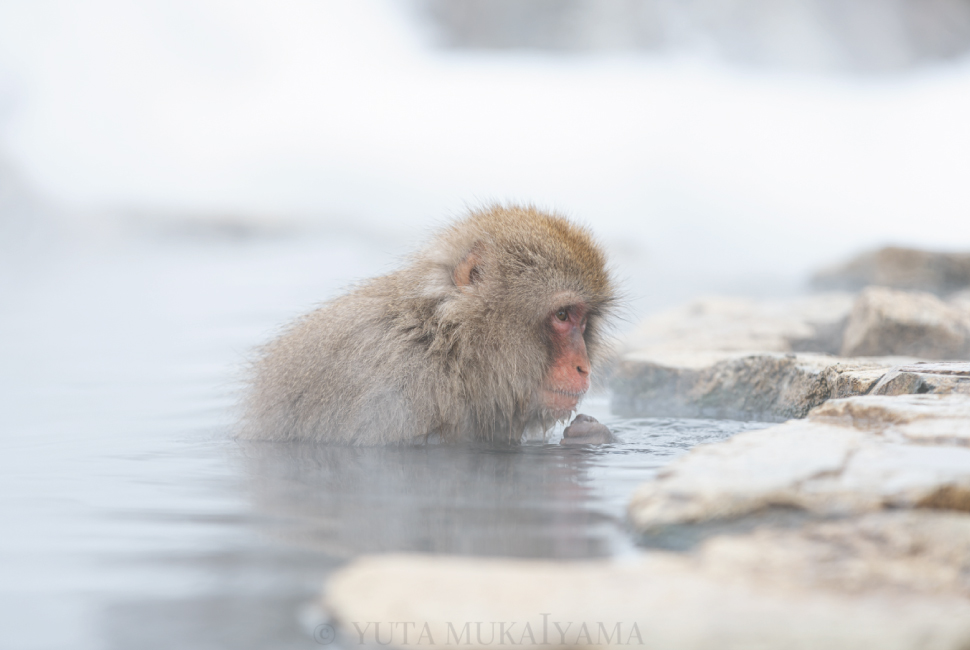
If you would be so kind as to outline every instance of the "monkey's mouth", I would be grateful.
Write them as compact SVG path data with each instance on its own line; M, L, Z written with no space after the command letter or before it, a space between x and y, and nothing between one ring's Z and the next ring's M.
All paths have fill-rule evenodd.
M577 392L545 387L542 389L544 406L548 409L555 411L569 412L575 409L579 401L584 395L586 391L579 391Z

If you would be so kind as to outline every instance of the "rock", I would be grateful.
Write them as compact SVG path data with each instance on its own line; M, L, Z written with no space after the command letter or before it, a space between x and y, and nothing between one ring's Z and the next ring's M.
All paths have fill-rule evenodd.
M873 395L892 395L933 393L938 394L955 393L970 394L970 363L951 362L947 363L930 363L922 362L917 364L898 366L885 373L871 389Z
M727 648L970 648L970 395L953 394L875 395L830 400L810 412L807 419L740 434L727 441L695 448L637 491L630 505L629 516L636 529L648 533L673 527L707 529L700 542L679 553L655 550L609 561L559 562L416 556L364 557L331 576L324 599L347 644L482 646L499 644L566 647L626 645L703 650ZM970 380L970 363L904 364L890 371L891 379L868 378L874 391L908 375L946 383ZM581 437L598 422L580 415L572 425ZM800 517L768 517L779 508L799 508ZM735 522L718 530L710 525L717 520Z
M774 421L804 417L811 409L829 399L870 393L889 394L967 392L966 377L939 375L914 366L918 358L970 358L970 292L953 296L948 304L930 294L900 292L882 288L869 288L855 299L843 293L773 303L728 299L706 299L647 318L626 341L625 350L611 378L613 412L628 417L700 417ZM823 353L841 351L842 358Z
M857 649L964 648L970 644L970 587L970 515L927 513L880 513L855 520L815 523L796 530L760 530L746 536L713 538L688 555L655 551L612 561L558 562L417 556L362 557L334 575L327 585L325 603L350 645L379 642L396 646L415 645L420 634L424 643L446 647L498 645L597 647L622 644L661 649L784 648Z
M827 516L895 508L939 508L970 511L970 395L944 395L865 396L831 401L812 412L807 420L789 422L774 428L742 433L725 442L698 447L660 472L657 479L640 487L634 495L628 510L632 523L643 532L673 526L748 515L772 507L792 507Z
M592 417L584 414L578 414L570 425L565 428L560 445L572 445L605 444L615 442L615 438L607 427Z
M638 530L650 532L665 526L702 522L742 516L772 506L804 507L798 488L815 477L838 476L851 456L863 442L863 435L834 426L822 426L795 421L774 428L738 434L724 443L700 446L659 472L657 479L641 486L633 495L628 511L631 521Z
M968 289L949 296L948 301L951 306L963 313L966 317L970 318L970 289Z
M780 301L758 301L736 298L706 298L656 314L644 320L626 339L624 351L648 356L706 351L717 352L807 352L837 353L841 348L843 323L850 313L855 297L847 293L831 293Z
M895 365L912 361L907 359L841 359L824 355L808 354L700 352L702 353L629 354L618 363L611 381L613 412L624 417L698 417L777 422L804 417L813 408L829 399L868 393Z
M429 27L428 36L434 46L459 49L540 52L543 57L572 56L583 53L629 56L638 52L653 56L677 56L687 43L704 43L704 49L734 66L769 67L819 74L891 74L947 62L970 50L970 7L959 0L937 0L929 4L886 3L862 4L847 13L827 13L820 2L785 3L763 11L754 11L742 0L707 0L669 5L646 2L587 0L552 2L544 0L466 0L458 3L447 0L423 0L412 4Z
M832 591L844 594L861 594L879 592L939 594L947 593L970 597L970 516L960 513L951 513L928 510L876 512L855 518L810 522L798 528L761 528L748 535L715 537L701 545L698 555L708 569L729 579L739 577L790 588Z
M878 433L881 438L892 441L961 446L970 447L970 400L962 397L935 397L914 395L899 397L873 396L861 399L832 400L811 413L811 420L820 423L829 423L862 431ZM970 364L941 364L943 372L962 372L970 383Z
M888 247L880 250L863 254L845 264L820 271L812 278L812 285L818 289L855 291L871 285L907 290L926 291L941 295L970 288L970 254L948 253L939 253L895 247Z
M853 307L844 332L841 352L843 356L900 355L935 359L965 359L970 357L970 320L962 310L948 304L928 293L904 292L878 287L870 287L862 292Z

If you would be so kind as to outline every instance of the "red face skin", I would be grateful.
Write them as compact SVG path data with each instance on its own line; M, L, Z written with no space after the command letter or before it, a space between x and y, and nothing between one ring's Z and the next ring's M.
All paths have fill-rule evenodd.
M579 400L590 387L590 365L583 336L587 322L585 305L579 304L557 309L548 318L552 335L553 362L547 373L541 392L541 398L544 407L563 416L576 408Z

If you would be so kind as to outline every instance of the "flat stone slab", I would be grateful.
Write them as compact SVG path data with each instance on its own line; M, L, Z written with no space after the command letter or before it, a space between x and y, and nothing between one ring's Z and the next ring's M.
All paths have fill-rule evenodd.
M829 399L868 394L970 393L970 375L965 364L951 366L951 372L915 364L921 359L965 359L970 357L970 292L954 294L945 301L929 293L899 291L881 287L868 287L858 295L833 293L769 302L729 298L702 299L646 318L626 339L611 380L613 412L628 417L698 417L774 421L805 417L811 409Z
M945 398L925 397L917 395L894 397L887 394L859 399L845 399L828 402L811 413L811 420L820 423L830 423L863 431L876 433L882 440L970 447L970 399L955 396ZM937 364L941 369L940 376L947 377L953 366L962 366L961 373L970 373L970 364ZM908 372L906 366L897 371L901 374ZM961 380L967 375L960 374Z
M970 317L962 305L955 302L949 304L931 293L893 290L883 287L868 287L859 294L845 325L841 350L842 356L891 355L906 355L928 359L967 359L970 355Z
M813 523L794 530L759 530L747 535L715 538L688 555L656 551L611 561L562 562L416 556L364 557L335 574L326 586L325 605L337 623L347 644L432 645L442 647L501 645L569 647L601 647L624 645L658 649L791 648L848 649L963 649L970 643L970 515L928 512L878 513L854 520Z
M828 516L893 508L943 508L970 512L970 395L939 395L871 396L834 400L813 411L807 420L788 422L777 427L742 433L725 442L696 448L661 471L657 479L638 488L631 501L628 513L635 527L645 532L672 525L696 523L741 516L774 507L793 507Z
M697 554L706 568L726 579L742 579L794 589L806 589L849 594L889 593L938 595L952 594L970 598L970 514L932 510L904 510L873 513L858 517L810 522L798 528L762 527L747 535L722 535L705 542Z
M894 395L932 393L937 394L955 393L970 394L970 362L925 362L898 366L893 368L879 379L872 389L872 393L878 395Z
M870 285L875 285L907 290L927 291L942 295L970 288L970 253L945 253L895 247L888 247L862 254L843 264L819 271L812 279L812 285L821 289L858 290Z
M767 301L727 297L707 297L647 317L625 340L624 351L637 351L650 355L681 352L710 351L750 353L755 352L790 352L807 351L837 354L842 348L842 330L857 298L853 294L833 292L785 300Z
M955 393L970 394L970 363L918 363L908 358L841 358L817 354L766 353L756 354L717 352L689 353L648 354L630 353L618 364L611 382L613 391L611 407L614 413L626 417L698 417L776 422L805 417L812 409L828 400L866 394L887 395L932 393L936 394Z

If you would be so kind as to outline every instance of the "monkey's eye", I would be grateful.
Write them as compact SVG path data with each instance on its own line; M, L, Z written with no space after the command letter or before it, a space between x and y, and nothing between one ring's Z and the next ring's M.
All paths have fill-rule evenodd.
M564 308L557 310L555 315L558 320L563 321L567 321L569 317L568 310Z

